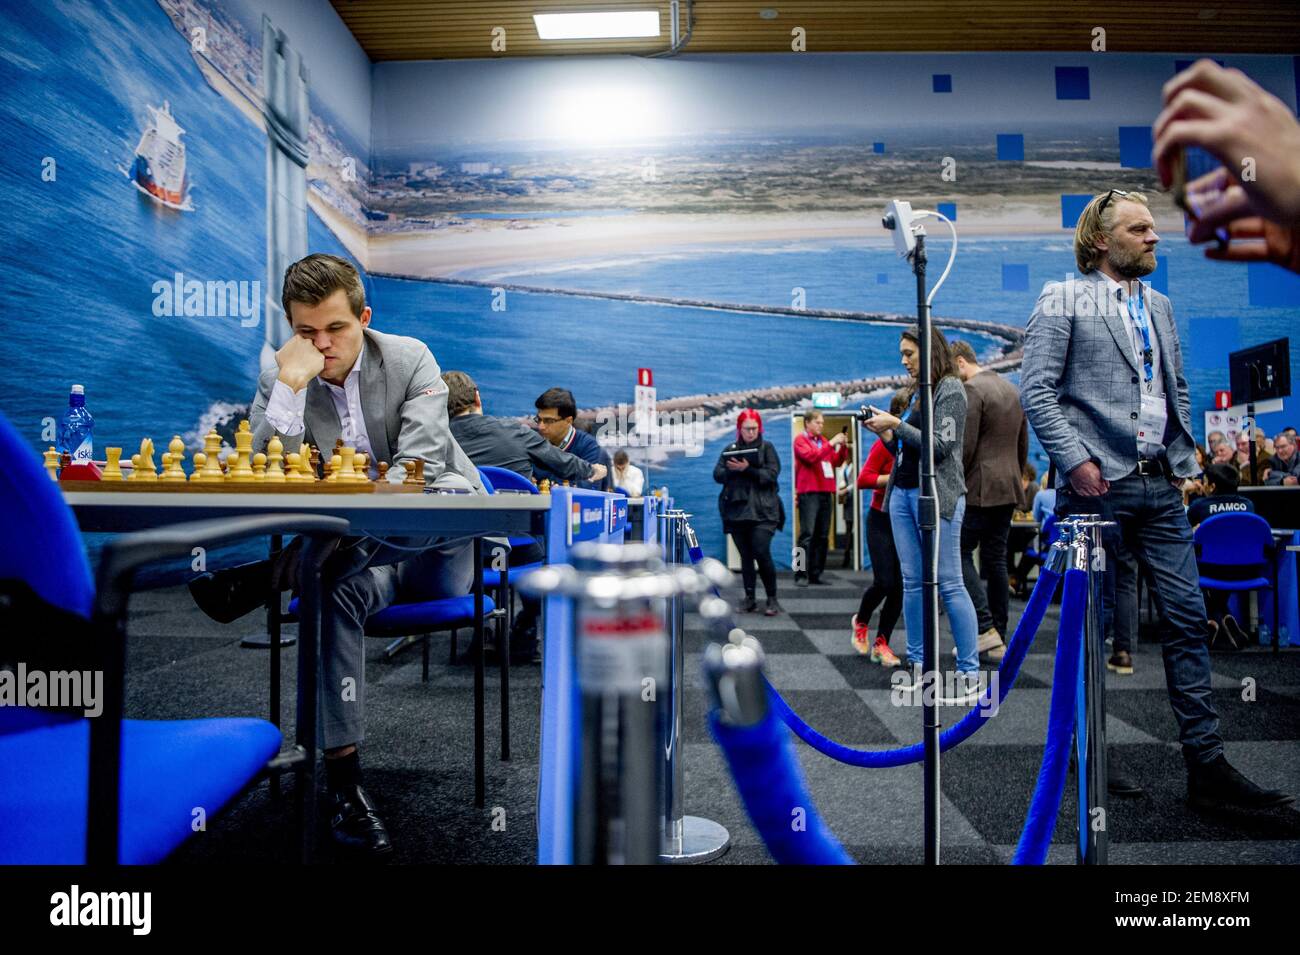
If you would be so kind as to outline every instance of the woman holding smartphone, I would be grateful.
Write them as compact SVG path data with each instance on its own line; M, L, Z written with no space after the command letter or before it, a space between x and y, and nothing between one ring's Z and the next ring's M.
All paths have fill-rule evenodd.
M938 531L938 587L956 640L959 697L978 692L977 618L963 579L960 551L961 526L965 509L965 486L962 453L967 404L964 387L956 371L947 342L937 327L931 334L935 477L940 521ZM903 578L903 607L913 687L918 687L922 661L922 587L923 557L918 514L920 486L921 418L919 399L912 401L912 411L905 421L890 413L875 414L865 424L877 435L892 430L898 438L899 455L886 487L886 503ZM914 393L920 372L919 329L912 325L901 336L899 347L901 361L912 378Z
M724 486L718 498L724 533L730 534L741 556L741 572L745 595L740 612L756 612L756 575L762 579L766 597L765 616L774 616L782 612L777 600L776 573L770 550L772 538L784 526L785 514L778 489L780 462L774 446L763 438L761 417L755 409L743 409L737 419L737 440L724 449L714 469L714 480Z

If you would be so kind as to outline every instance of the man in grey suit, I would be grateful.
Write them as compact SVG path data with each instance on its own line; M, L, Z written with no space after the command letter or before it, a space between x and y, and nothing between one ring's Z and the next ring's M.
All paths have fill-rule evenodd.
M1014 510L1025 510L1026 504L1021 481L1028 450L1028 431L1017 388L996 372L981 368L969 343L957 340L950 343L955 365L966 391L967 405L963 453L967 500L961 543L963 577L977 615L980 634L977 647L992 662L1000 661L1005 653L1005 637L1008 631L1009 593L1007 562L1007 541ZM972 558L977 547L987 582L987 591Z
M367 455L372 478L379 462L389 462L388 480L399 483L405 475L404 461L423 460L426 486L486 495L476 469L451 435L447 412L447 389L432 354L422 341L374 331L359 274L350 262L332 255L312 254L288 267L281 300L294 334L276 354L277 367L262 373L250 414L255 451L263 451L272 436L279 436L288 452L307 442L330 454L337 439ZM358 747L364 736L364 625L368 616L394 603L428 600L469 593L473 579L472 543L464 539L409 538L382 543L369 538L349 538L326 563L322 609L320 672L320 732L333 808L331 833L340 846L380 859L391 854L391 840L372 800L362 788ZM222 591L219 577L202 588L190 585L201 608L220 619L230 619L258 598L252 588L234 598ZM266 574L265 587L279 591L297 586L293 546Z
M1291 794L1261 789L1228 764L1212 699L1206 616L1191 535L1177 484L1196 473L1188 388L1183 372L1180 345L1169 299L1139 280L1154 271L1157 237L1144 195L1112 189L1089 202L1076 227L1075 255L1083 279L1046 283L1028 322L1020 397L1029 421L1059 472L1057 514L1098 513L1118 525L1114 530L1148 574L1159 614L1167 683L1188 774L1188 799L1193 806L1267 808L1293 803Z

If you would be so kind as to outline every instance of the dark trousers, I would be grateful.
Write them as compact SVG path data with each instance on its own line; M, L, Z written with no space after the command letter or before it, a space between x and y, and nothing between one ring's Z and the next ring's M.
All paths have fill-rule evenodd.
M1007 635L1009 597L1007 559L1007 542L1014 508L1013 504L984 507L968 505L961 531L962 570L965 584L975 609L980 634L993 627L1002 635ZM976 547L980 550L981 567L987 579L987 589L981 579L981 572L975 568L973 556Z
M834 495L830 492L803 492L798 495L797 504L800 531L797 544L804 556L806 572L810 580L818 580L825 568L828 537Z
M1107 564L1102 583L1103 609L1103 630L1112 640L1112 652L1131 651L1138 631L1138 566L1132 554L1128 551L1119 535L1111 535L1106 541Z
M873 576L872 584L864 591L857 616L859 624L867 625L873 612L880 605L881 609L876 636L888 640L902 610L903 596L903 585L898 555L894 542L890 517L887 512L869 508L866 523L868 548Z
M756 575L761 578L766 596L775 600L777 595L775 566L770 551L771 542L776 530L774 525L762 522L741 521L729 523L731 535L740 554L742 581L746 595L751 596L755 593Z
M1099 497L1082 497L1066 486L1058 492L1057 516L1095 512L1117 525L1103 531L1112 540L1107 556L1111 555L1116 535L1147 576L1160 620L1160 631L1169 698L1178 726L1185 761L1205 764L1217 758L1224 748L1211 695L1211 672L1204 601L1199 586L1192 534L1182 503L1181 493L1164 478L1133 475L1111 482L1109 492Z

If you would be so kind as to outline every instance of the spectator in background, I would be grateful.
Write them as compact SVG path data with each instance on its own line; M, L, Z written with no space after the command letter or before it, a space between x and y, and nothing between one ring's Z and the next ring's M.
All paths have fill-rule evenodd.
M1027 552L1037 539L1038 533L1034 528L1013 526L1009 531L1008 542L1009 563L1008 572L1008 590L1010 594L1021 595L1026 573L1035 564ZM1022 470L1021 483L1023 497L1026 502L1035 502L1039 488L1036 468L1027 461ZM1037 521L1032 503L1027 507L1016 511L1013 515L1013 522ZM1053 503L1056 494L1053 489Z
M1027 465L1028 431L1017 388L995 372L982 370L969 343L957 339L950 345L955 367L964 385L968 408L964 431L963 461L966 489L966 505L961 544L963 576L978 618L978 650L992 662L999 662L1005 653L1005 635L1008 630L1008 581L1007 558L1008 535L1014 511L1026 504L1021 484L1023 468ZM979 549L981 568L975 568L974 551ZM987 577L987 589L981 577Z
M889 515L883 506L886 488L895 462L894 448L896 440L893 430L885 430L872 446L857 479L858 488L872 491L866 524L867 542L873 576L871 585L864 591L857 614L852 617L852 643L857 652L870 655L871 660L886 668L899 667L900 661L890 648L890 639L902 608L903 596L902 578ZM897 417L907 408L908 391L900 390L891 397L889 412ZM870 638L869 620L878 606L880 613L875 641Z
M1211 431L1207 436L1207 440L1206 445L1211 456L1213 455L1217 446L1226 441L1226 437L1222 431Z
M1255 453L1255 466L1252 473L1250 462L1250 440L1245 432L1238 434L1236 464L1239 474L1239 486L1258 486L1264 484L1268 477L1271 458L1267 450L1266 439L1262 430L1254 429Z
M1164 108L1153 126L1153 159L1165 188L1171 186L1177 153L1189 146L1203 147L1225 165L1187 184L1188 200L1198 214L1187 236L1194 244L1214 239L1216 230L1226 226L1230 240L1226 246L1206 249L1207 258L1237 261L1268 261L1300 273L1300 125L1286 104L1251 81L1241 70L1220 68L1212 59L1201 59L1166 83L1163 90ZM1236 177L1247 157L1253 176Z
M1212 446L1211 459L1211 463L1219 463L1232 464L1236 454L1234 444L1225 439Z
M573 395L569 390L556 387L547 390L534 401L537 412L535 419L541 433L553 446L577 456L588 462L601 465L603 469L601 477L579 482L579 486L605 491L613 489L608 473L610 462L608 456L593 435L574 426L577 410ZM564 478L544 467L536 467L536 475L539 480L545 479L561 484Z
M612 483L614 487L623 489L629 497L640 497L643 493L645 480L643 472L634 465L630 464L629 457L626 451L621 449L615 453L613 460L614 466L612 474Z
M795 586L830 584L820 579L824 570L828 545L828 537L836 487L835 469L847 460L847 436L843 433L836 434L828 441L823 437L824 417L821 411L814 409L807 413L804 420L804 431L793 440L796 463L795 483L799 530L796 561L802 557L804 571L795 566Z
M1295 486L1300 483L1300 456L1297 452L1295 437L1284 430L1274 438L1274 455L1270 463L1270 472L1265 483L1271 485Z
M1248 498L1238 495L1237 469L1223 464L1211 464L1206 471L1207 495L1194 501L1187 511L1188 523L1194 528L1209 518L1220 514L1235 513L1254 513L1254 505ZM1228 610L1229 591L1204 590L1211 646L1222 645L1235 650L1245 646L1248 637ZM1198 567L1201 574L1222 579L1248 579L1266 573L1262 567L1221 566L1202 563L1198 557Z
M962 521L965 509L965 485L962 458L966 412L966 394L955 369L946 339L936 326L931 333L931 382L933 389L933 446L938 517L938 589L949 619L957 649L957 699L978 699L977 617L962 577L960 549ZM865 423L875 434L893 430L899 439L898 458L885 493L904 583L904 613L912 691L919 689L922 663L923 633L922 585L924 558L920 528L920 489L921 416L919 400L906 421L893 414L876 414ZM899 348L901 361L915 382L920 376L919 328L912 326L902 333Z
M723 485L718 502L724 532L731 536L740 554L742 579L745 595L740 612L753 612L757 609L755 571L762 580L766 597L765 616L775 616L781 612L777 597L776 573L770 550L772 537L785 525L785 514L778 487L780 461L774 446L762 437L762 418L755 409L744 409L737 418L737 440L724 449L714 469L714 480Z

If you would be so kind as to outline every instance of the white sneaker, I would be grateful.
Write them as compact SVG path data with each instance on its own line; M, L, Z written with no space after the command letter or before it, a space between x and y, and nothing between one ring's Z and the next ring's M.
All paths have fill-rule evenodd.
M979 671L973 672L958 671L954 681L955 696L950 702L954 705L965 705L978 702L982 691Z

